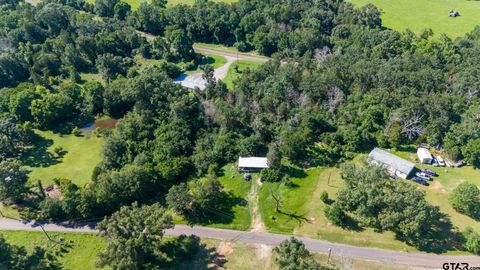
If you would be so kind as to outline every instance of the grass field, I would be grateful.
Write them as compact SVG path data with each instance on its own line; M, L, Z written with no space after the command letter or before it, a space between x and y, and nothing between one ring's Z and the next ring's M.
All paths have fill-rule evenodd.
M65 270L88 270L99 269L94 266L96 259L97 253L101 251L105 248L105 243L102 238L92 234L62 233L53 233L49 232L50 237L57 241L63 239L66 244L64 247L65 252L61 252L57 258ZM0 231L0 235L1 233L9 243L16 245L23 246L30 250L35 246L40 246L49 250L53 249L58 250L60 245L49 241L45 234L41 232L11 231Z
M252 270L260 269L271 270L276 270L277 268L274 263L271 248L266 246L246 244L238 242L224 242L214 239L202 239L202 242L209 251L216 252L216 257L218 262L223 262L222 266L217 267L212 264L208 265L208 269L219 269ZM62 253L57 256L64 270L90 270L99 269L94 266L98 253L105 249L106 245L103 239L98 236L91 234L61 233L50 233L48 234L56 240L63 239L68 245ZM47 249L53 249L58 250L59 246L49 241L43 232L5 231L0 231L8 243L26 247L29 251L35 246L41 246ZM331 264L338 266L343 265L350 265L354 267L344 269L356 269L361 270L365 269L374 270L401 270L414 269L408 266L392 265L388 265L376 262L346 259L337 254L333 254L330 260ZM315 254L315 258L323 265L327 263L327 255L323 254ZM187 269L206 269L204 265L189 264Z
M261 65L263 63L253 61L241 60L237 61L235 61L229 68L227 75L223 81L224 81L229 89L234 89L234 82L246 69L251 68L249 69L254 69ZM236 65L238 65L238 73L235 67Z
M191 70L184 72L187 74L202 73L204 72L200 69L200 65L208 65L212 66L215 70L216 69L226 64L227 63L227 59L224 57L219 55L207 54L209 55L205 55L205 57L202 62L195 70Z
M416 163L417 167L422 168L429 168L435 170L440 176L435 177L428 187L418 186L426 191L426 197L429 202L440 207L441 211L449 216L452 222L458 229L463 230L467 227L471 227L480 232L480 222L476 221L468 216L459 213L453 209L448 201L448 196L454 188L464 181L468 181L480 187L480 170L472 168L470 165L462 168L438 168L428 165L421 165ZM403 151L392 151L393 153L398 155L415 163L417 156L415 151L409 151L405 150Z
M54 178L66 178L71 180L76 184L82 187L89 182L94 168L102 159L101 151L103 146L103 139L88 135L81 137L77 137L73 135L66 135L56 134L50 131L35 131L38 136L33 148L21 157L24 163L31 172L29 175L30 181L41 180L43 184L50 184ZM63 147L64 153L59 157L53 150L58 147Z
M287 187L278 183L263 183L260 192L260 209L264 223L269 231L294 234L354 245L417 252L418 250L396 239L393 233L389 232L378 233L369 228L359 228L343 229L333 225L324 217L324 209L325 205L320 199L320 195L324 190L329 193L330 198L334 199L337 191L343 185L338 168L317 168L306 171L306 176L291 179L296 187ZM462 230L469 226L480 232L480 223L467 216L457 213L450 205L448 201L448 194L456 186L464 180L470 181L480 186L480 171L467 167L458 169L447 169L437 170L440 175L429 187L417 186L425 190L427 201L440 207L440 211L450 218L454 228ZM281 199L281 213L275 212L275 201L273 196ZM395 153L406 158L413 157L414 153L402 152ZM459 254L464 252L450 249L446 254Z
M402 31L408 28L417 33L427 28L431 28L437 37L440 33L444 33L453 38L459 37L474 29L475 26L480 24L480 1L456 0L348 0L357 5L361 6L372 3L381 9L383 25L390 28ZM455 10L459 12L461 16L454 18L447 16L451 10Z
M251 186L251 182L246 182L242 179L242 175L237 172L235 164L228 164L221 169L221 175L218 179L224 187L224 191L231 194L233 196L232 201L233 206L229 215L233 215L231 222L227 223L215 223L209 224L209 226L221 228L225 228L241 230L247 230L250 228L251 218L248 202L246 200Z
M230 195L224 201L227 209L220 210L215 208L216 211L212 212L209 220L200 225L219 228L229 229L244 230L244 231L250 229L251 221L251 214L248 202L248 194L251 188L251 182L247 182L242 179L242 175L237 172L235 164L231 163L221 168L218 178L224 188L224 192ZM184 224L187 222L179 216L172 213L175 224Z

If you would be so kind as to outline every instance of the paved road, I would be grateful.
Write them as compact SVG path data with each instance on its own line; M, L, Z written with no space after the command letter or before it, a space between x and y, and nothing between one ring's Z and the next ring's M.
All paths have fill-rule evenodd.
M233 52L229 52L224 50L204 47L200 45L195 45L193 46L194 50L198 53L205 54L211 54L223 56L227 58L232 58L236 60L237 58L237 53ZM253 54L238 53L238 59L241 60L245 60L259 62L264 63L270 60L269 58L261 56L251 55Z
M297 237L303 241L308 249L313 252L324 253L328 253L328 249L332 248L332 254L336 256L342 256L355 259L376 261L383 262L390 264L400 264L418 267L441 269L443 263L450 262L466 262L473 266L480 266L480 256L452 256L417 253L410 253L372 248L367 248L340 244L319 240L302 237ZM219 239L227 241L238 242L253 244L263 244L271 246L275 246L290 236L286 235L259 232L249 232L201 227L191 227L183 225L177 225L171 230L167 230L166 234L174 236L182 234L193 234L201 237ZM24 230L41 231L43 227L46 231L67 232L81 232L96 233L95 223L86 224L62 223L43 223L25 222L8 219L0 219L0 230Z

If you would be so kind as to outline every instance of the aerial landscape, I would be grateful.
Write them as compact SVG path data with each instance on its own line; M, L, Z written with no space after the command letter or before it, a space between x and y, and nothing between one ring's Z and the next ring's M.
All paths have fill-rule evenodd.
M480 269L480 1L458 0L43 0L0 0L0 270L55 270L264 269L275 270L428 269Z

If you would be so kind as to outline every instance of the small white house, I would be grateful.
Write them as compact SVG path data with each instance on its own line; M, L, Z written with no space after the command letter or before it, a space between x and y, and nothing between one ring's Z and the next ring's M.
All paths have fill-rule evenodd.
M417 153L420 163L425 164L431 164L433 160L433 157L429 150L426 148L418 148L417 151Z
M269 160L265 157L239 157L238 164L238 171L241 172L254 172L259 171L263 169L269 168L268 161Z

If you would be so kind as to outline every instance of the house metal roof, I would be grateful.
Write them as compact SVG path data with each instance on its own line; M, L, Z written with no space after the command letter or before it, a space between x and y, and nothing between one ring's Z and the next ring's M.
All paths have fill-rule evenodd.
M240 168L261 168L261 169L265 168L269 168L268 161L269 160L265 157L239 157L238 166Z
M197 88L203 91L205 89L207 85L207 81L200 76L198 76L182 74L182 75L174 80L174 83L180 84L184 87L191 89L193 89Z
M381 163L397 170L408 175L415 168L415 164L411 162L401 158L386 151L379 148L374 148L370 153L368 157L371 159Z

